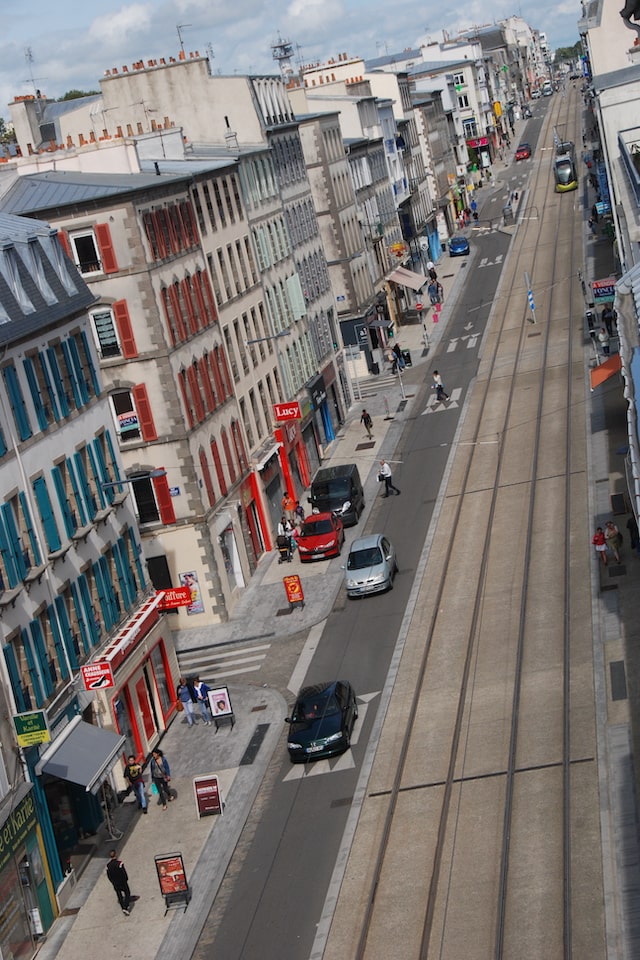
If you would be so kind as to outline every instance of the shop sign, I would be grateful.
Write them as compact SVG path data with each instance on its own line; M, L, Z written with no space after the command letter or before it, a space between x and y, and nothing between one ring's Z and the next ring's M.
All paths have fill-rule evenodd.
M190 899L189 889L182 855L179 851L175 853L156 855L154 859L161 893L165 898L165 902L167 906L177 901Z
M198 819L204 816L219 815L223 815L223 806L218 777L215 775L211 774L195 777L193 781Z
M273 405L274 414L276 422L282 422L290 420L296 420L301 419L301 412L299 403L296 401L292 401L287 403L277 403Z
M599 304L608 303L613 303L615 299L615 288L616 278L608 278L602 280L592 281L591 285L594 301Z
M13 719L19 747L24 748L41 744L51 742L51 736L47 721L46 716L44 711L32 711L14 715Z
M181 586L156 591L161 598L158 606L158 610L164 610L175 609L181 606L187 606L191 604L191 590L189 586Z
M85 690L89 691L99 689L113 688L115 684L113 675L111 665L108 661L97 661L81 666L81 671Z
M322 374L318 374L307 385L308 392L312 402L313 408L317 410L326 399L326 388L324 378Z
M466 141L467 146L475 148L482 146L488 146L488 139L485 135L485 137L474 138Z
M124 434L131 431L140 429L139 428L138 418L135 412L129 411L130 412L118 414L119 425L121 434Z
M18 852L25 841L29 833L36 826L36 814L35 801L31 789L29 792L13 811L8 814L7 818L0 827L0 873L11 858Z

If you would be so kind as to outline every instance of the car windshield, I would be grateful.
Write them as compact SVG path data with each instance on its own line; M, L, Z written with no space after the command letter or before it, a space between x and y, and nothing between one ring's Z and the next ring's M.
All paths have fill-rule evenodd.
M348 477L335 478L322 482L314 482L313 491L316 498L322 499L331 497L347 499L350 492L350 483Z
M315 521L313 520L309 520L304 523L302 530L302 536L305 537L318 535L332 532L333 528L330 519L324 518L325 519Z
M347 565L347 569L352 570L362 569L382 563L382 554L379 546L369 548L354 551L349 554Z
M303 699L298 700L295 706L292 721L297 722L312 721L318 718L333 715L340 712L338 703L334 695L316 694Z

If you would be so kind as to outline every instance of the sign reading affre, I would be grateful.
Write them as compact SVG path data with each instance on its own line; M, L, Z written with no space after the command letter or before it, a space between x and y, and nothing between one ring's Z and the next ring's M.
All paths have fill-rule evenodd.
M301 419L301 413L299 403L296 401L292 401L287 403L280 403L274 404L273 408L276 421L281 422L291 420L296 420Z
M160 596L160 601L158 605L159 610L175 609L181 606L187 606L191 604L191 590L189 586L183 586L169 588L157 591Z

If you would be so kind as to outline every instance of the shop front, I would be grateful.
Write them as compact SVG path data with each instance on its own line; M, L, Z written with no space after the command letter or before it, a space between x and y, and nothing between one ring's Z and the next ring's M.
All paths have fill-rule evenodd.
M48 869L32 784L23 782L5 798L0 811L0 957L21 960L32 957L36 952L40 941L53 922L57 913L53 885Z
M323 373L319 373L306 384L314 416L317 433L321 439L321 446L327 447L335 438L335 430L328 401L327 386Z

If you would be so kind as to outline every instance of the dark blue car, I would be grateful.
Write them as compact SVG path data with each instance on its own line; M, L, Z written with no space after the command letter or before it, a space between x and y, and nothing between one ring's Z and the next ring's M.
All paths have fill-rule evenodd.
M458 256L464 256L470 254L470 248L468 240L463 236L453 236L449 241L449 254L451 257Z
M351 737L358 712L355 692L349 682L337 680L304 687L299 693L291 715L285 720L290 726L288 737L288 752L291 760L303 762L318 758L331 756L345 751L350 747Z

